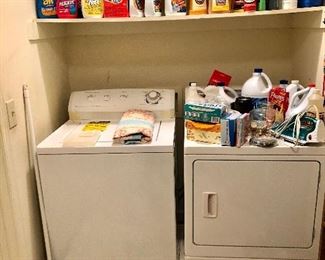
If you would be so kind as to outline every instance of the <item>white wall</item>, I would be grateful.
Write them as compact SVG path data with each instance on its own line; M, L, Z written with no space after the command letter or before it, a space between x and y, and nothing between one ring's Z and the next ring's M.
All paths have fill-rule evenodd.
M0 88L4 101L14 98L18 125L9 131L6 118L2 118L0 123L4 125L6 142L4 147L7 159L8 177L8 182L16 227L18 240L15 250L19 253L19 259L45 259L45 255L34 174L30 169L29 165L22 90L23 83L29 84L32 104L37 143L66 119L66 107L69 90L67 78L65 59L63 53L64 40L54 39L47 41L42 41L37 44L28 40L28 25L35 17L35 0L14 0L6 1L0 0L0 58ZM1 108L4 109L4 103L0 102Z

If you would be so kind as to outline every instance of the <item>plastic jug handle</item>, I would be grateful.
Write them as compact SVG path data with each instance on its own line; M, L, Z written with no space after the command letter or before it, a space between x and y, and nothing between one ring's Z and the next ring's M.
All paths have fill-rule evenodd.
M306 111L307 113L312 107L315 111L316 113L316 119L320 120L318 119L320 118L319 115L319 111L316 105L309 105Z
M229 87L225 86L223 87L228 91L233 94L235 100L237 98L238 96L237 92L233 89Z
M205 92L204 88L197 86L196 87L197 92L199 90L203 92L204 94Z
M272 88L272 83L270 79L266 74L262 72L261 74L264 78L265 79L268 86L264 92L264 93L268 93Z
M303 86L300 84L297 85L297 90L299 91L306 88L303 87L305 86Z

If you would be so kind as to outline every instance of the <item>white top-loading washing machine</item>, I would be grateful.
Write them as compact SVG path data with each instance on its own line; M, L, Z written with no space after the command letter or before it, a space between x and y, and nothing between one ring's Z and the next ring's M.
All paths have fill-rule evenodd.
M175 122L174 115L175 91L165 89L108 89L106 90L75 92L70 97L69 110L70 120L63 125L37 146L37 152L41 193L44 210L43 220L46 224L45 234L50 246L48 256L57 260L70 259L96 259L133 260L176 259L176 234L174 180L174 134ZM113 144L112 137L123 111L133 108L151 110L156 114L152 143L136 145L125 145ZM107 129L97 138L78 138L86 122L95 120L112 120ZM70 136L74 137L73 142L65 142Z
M184 140L185 217L185 259L189 260L269 259L311 259L315 260L319 258L325 183L325 146L319 145L302 147L279 141L279 146L272 148L261 148L247 145L240 148L198 143Z

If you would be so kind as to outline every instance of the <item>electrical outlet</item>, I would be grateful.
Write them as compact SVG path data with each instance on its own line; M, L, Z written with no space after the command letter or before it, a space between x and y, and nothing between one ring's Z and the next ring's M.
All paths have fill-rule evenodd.
M10 129L15 127L17 124L16 113L15 108L15 104L13 99L11 99L5 102L7 113L8 120L9 126Z

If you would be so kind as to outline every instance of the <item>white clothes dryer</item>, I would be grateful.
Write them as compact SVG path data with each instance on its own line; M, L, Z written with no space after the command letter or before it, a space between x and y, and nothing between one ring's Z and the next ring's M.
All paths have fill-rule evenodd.
M174 90L160 89L108 89L106 90L73 92L70 99L69 108L70 120L63 125L37 146L37 152L41 190L44 212L43 220L46 225L45 235L49 242L48 256L53 259L96 260L110 259L119 260L156 260L176 259L176 236L174 172L174 135L175 121L174 114L175 94ZM113 144L112 139L118 121L124 111L132 108L139 108L154 111L156 118L152 142L148 144L132 145L123 145ZM108 127L95 142L91 137L85 143L80 136L74 140L74 145L63 145L68 135L77 137L87 122L96 120L110 120Z
M319 258L325 183L325 146L294 147L290 144L281 141L278 147L271 148L261 148L252 146L234 147L224 147L217 145L201 144L184 140L185 218L185 260L275 259L311 259L315 260Z

